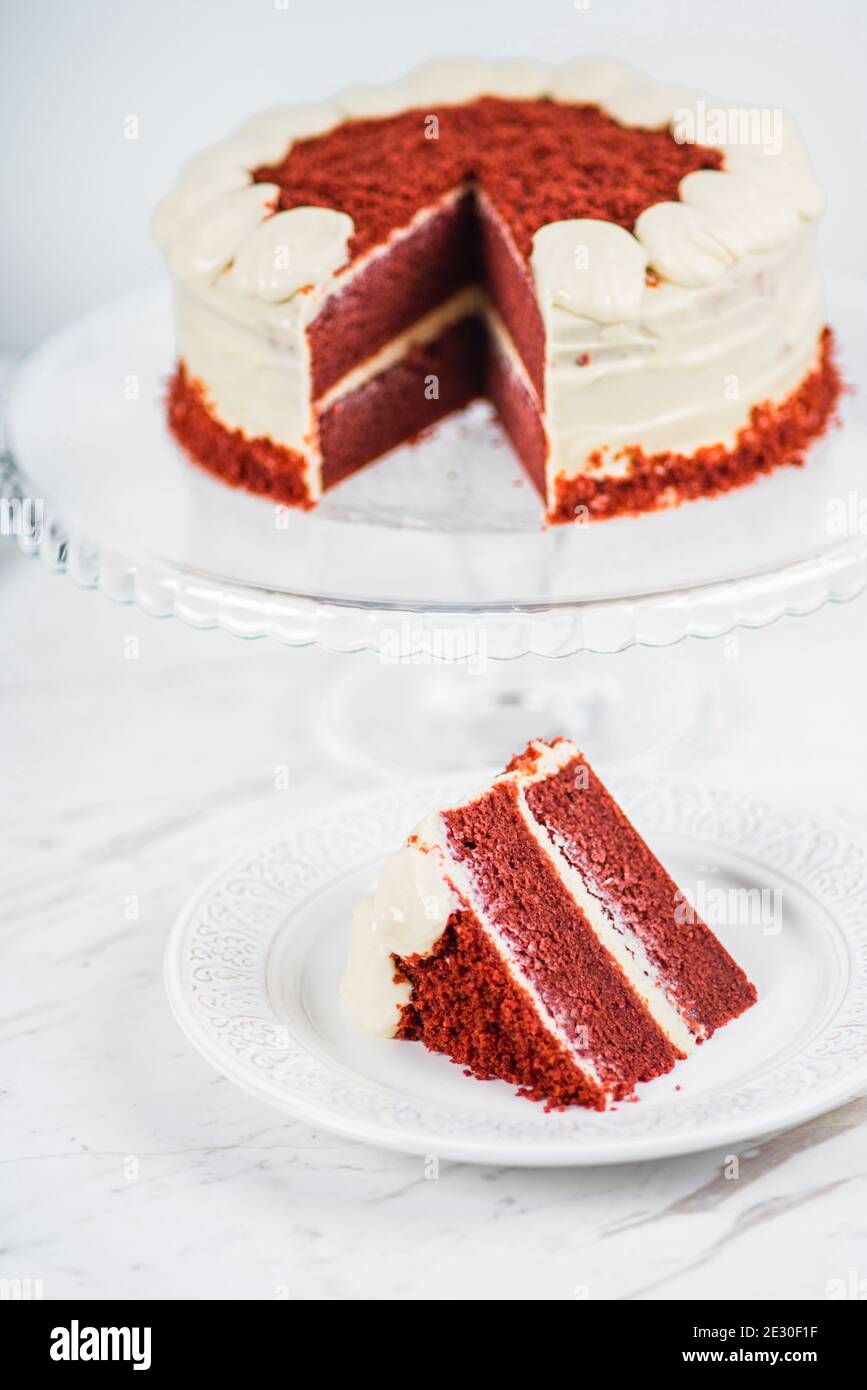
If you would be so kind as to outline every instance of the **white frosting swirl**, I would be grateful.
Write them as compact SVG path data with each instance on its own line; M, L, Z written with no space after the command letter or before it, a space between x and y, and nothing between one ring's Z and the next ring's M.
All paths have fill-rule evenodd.
M619 92L612 93L605 101L606 109L621 125L651 128L664 128L671 124L677 112L694 105L701 95L691 88L659 84L649 80L642 85L628 87Z
M636 237L644 248L651 268L662 278L687 287L694 287L711 284L726 272L734 262L734 256L713 234L700 211L682 202L662 202L644 211L636 221L634 231Z
M754 184L734 173L712 170L698 170L686 176L679 185L680 200L702 212L704 223L714 237L737 258L756 251L770 250L795 237L799 227L799 218L790 206L765 194Z
M244 163L230 136L223 140L206 146L188 159L181 167L178 174L175 187L179 188L188 184L205 183L222 174L226 168L235 167L240 163Z
M592 56L584 56L554 68L551 76L550 95L561 102L598 103L605 104L614 94L650 81L647 74L631 64L614 59Z
M229 143L243 158L249 167L277 162L286 157L295 142L324 133L342 122L345 113L336 102L311 103L278 105L255 114L241 125L230 138Z
M260 183L230 192L207 202L185 220L170 241L167 256L172 273L179 279L198 278L213 280L232 262L247 238L271 212L279 194L279 188L274 184Z
M640 311L645 285L646 255L641 245L628 231L613 223L591 219L572 219L545 225L534 235L531 262L543 309L559 307L601 323L615 323L636 318Z
M528 59L510 59L491 62L474 59L443 59L430 62L413 71L403 84L410 90L406 106L451 105L472 101L485 95L519 99L534 99L550 94L554 69L546 63Z
M368 119L389 117L416 106L416 95L410 82L402 81L389 84L378 84L358 83L343 89L334 100L349 119Z
M500 60L496 65L494 89L488 94L505 98L522 99L534 99L550 94L552 74L550 65L534 60L524 59Z
M820 216L824 205L823 194L808 165L797 160L791 160L782 154L767 152L753 146L730 145L725 150L725 170L745 179L770 197L793 208L799 215L808 220L814 220Z
M240 245L229 273L230 283L242 293L273 303L283 302L307 285L324 283L347 260L348 244L354 230L353 218L332 209L302 206L278 213L259 225Z
M362 1029L379 1037L395 1037L402 1009L409 1000L411 990L407 981L395 981L395 966L392 956L428 955L438 941L459 901L444 877L437 849L423 850L411 842L385 859L373 897L361 901L353 913L349 954L339 993Z
M252 181L250 172L241 166L226 165L222 168L216 168L205 178L183 182L170 191L158 205L151 219L151 232L160 249L166 252L180 231L189 220L208 205L213 204L221 195L249 185Z
M477 59L458 59L432 60L414 70L406 80L413 93L412 106L423 107L427 105L460 104L497 91L497 68L495 64Z

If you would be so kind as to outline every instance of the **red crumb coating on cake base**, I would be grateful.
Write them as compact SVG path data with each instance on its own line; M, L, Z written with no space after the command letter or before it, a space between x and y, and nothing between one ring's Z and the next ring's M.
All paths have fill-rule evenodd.
M301 454L277 444L268 437L251 438L222 424L210 411L204 386L189 376L181 362L170 380L167 397L168 423L175 438L193 460L229 484L268 496L283 504L306 508L313 506L306 484L306 462Z
M412 985L411 1001L403 1010L397 1037L421 1041L431 1051L443 1053L480 1080L499 1079L517 1086L524 1097L543 1102L548 1110L574 1105L603 1110L606 1098L604 1090L575 1065L568 1052L542 1024L527 994L515 985L505 969L497 951L471 911L455 913L434 950L429 956L407 958L397 963L397 974Z
M489 338L475 319L462 321L425 348L412 350L410 356L332 406L322 417L324 484L326 488L394 446L410 441L436 421L479 395L489 396L527 473L544 499L547 438L538 405L500 348L487 346ZM844 386L836 362L832 332L823 330L818 365L783 403L756 406L733 451L720 444L708 447L691 456L631 452L628 473L619 478L583 476L555 480L556 502L548 520L562 524L582 519L601 520L625 514L655 510L740 487L781 466L803 466L808 447L838 421L836 411ZM306 489L304 456L265 437L251 438L222 424L209 409L205 388L179 365L168 387L168 419L173 434L192 459L229 483L268 496L283 504L309 508L314 504ZM439 377L440 401L428 401L418 381L432 372ZM418 367L425 353L435 354L438 363L420 374ZM381 402L387 402L394 418L382 419ZM478 325L467 332L465 323Z
M803 466L808 446L837 422L836 409L844 386L836 363L833 335L827 327L822 332L818 365L782 403L767 402L753 407L749 423L739 431L734 448L719 444L708 446L688 456L668 452L649 456L638 448L623 450L617 456L628 458L628 471L621 477L582 475L571 477L559 476L555 481L555 501L548 518L555 522L572 522L582 517L598 519L653 510L738 488L781 466Z
M669 1071L682 1053L669 1041L632 988L617 962L606 950L524 822L517 804L515 784L501 781L473 803L441 812L452 856L467 866L485 913L505 943L521 975L537 993L545 1010L568 1039L575 1039L579 1054L591 1057L602 1085L614 1095L629 1094L636 1083Z
M486 329L480 318L468 315L428 343L413 345L398 362L336 401L317 419L323 488L330 487L402 443L410 442L446 415L460 409L485 393ZM204 387L189 376L181 363L169 384L168 417L173 435L195 461L228 482L289 505L312 507L305 485L305 461L301 455L266 438L251 440L240 431L227 429L209 410ZM434 376L437 383L436 395L428 389Z
M756 1002L756 989L710 930L688 906L678 888L584 759L578 756L553 776L528 785L525 796L531 811L603 907L610 896L616 919L636 935L656 968L670 997L692 1027L699 1027L707 1036Z

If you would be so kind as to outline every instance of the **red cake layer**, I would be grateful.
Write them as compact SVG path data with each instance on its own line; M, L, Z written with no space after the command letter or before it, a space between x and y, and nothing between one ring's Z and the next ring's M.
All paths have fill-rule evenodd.
M536 296L533 278L528 266L522 263L508 228L487 200L483 197L478 203L478 221L481 237L481 250L485 288L526 368L539 402L544 402L545 394L544 382L546 349L544 325Z
M639 939L659 973L662 985L691 1024L708 1035L755 1003L757 991L700 918L686 924L677 920L676 911L681 900L677 887L582 757L576 758L555 775L527 787L526 798L533 815L601 903L612 902L618 920Z
M547 1108L576 1104L599 1110L605 1107L605 1092L576 1066L567 1050L556 1041L541 1022L526 993L515 986L503 968L499 954L471 912L455 913L432 955L404 960L397 965L397 973L411 984L412 996L401 1017L398 1036L423 1042L430 1050L444 1053L480 1080L500 1079L517 1086L526 1098L547 1102Z
M479 244L474 201L469 193L435 210L409 232L395 240L384 255L374 256L345 286L329 297L308 332L311 349L313 400L317 400L355 366L370 357L459 290L481 279Z
M548 442L543 420L537 403L494 335L490 335L485 389L485 393L494 405L500 420L525 470L536 487L544 502L546 498L546 465Z
M319 419L319 435L323 464L323 485L327 488L384 453L421 432L446 415L467 405L472 399L483 394L486 330L481 320L471 316L453 325L434 341L415 347L399 362L333 404ZM431 379L436 378L436 396L431 396Z
M570 522L583 512L596 519L651 510L702 497L716 495L744 485L782 465L803 466L808 447L837 421L836 409L844 386L836 363L833 334L827 327L822 334L819 364L783 403L766 402L753 408L749 424L738 433L734 449L719 444L708 446L687 457L669 452L648 456L639 448L623 450L616 456L628 459L628 469L622 477L562 476L555 481L555 504L548 517L555 522Z
M680 1055L644 1007L614 958L607 952L525 824L516 803L517 790L512 783L498 783L475 802L442 813L452 855L467 866L486 913L519 964L522 975L530 983L557 1024L592 1060L606 1089L616 1096L630 1093L638 1080L645 1080L670 1070Z

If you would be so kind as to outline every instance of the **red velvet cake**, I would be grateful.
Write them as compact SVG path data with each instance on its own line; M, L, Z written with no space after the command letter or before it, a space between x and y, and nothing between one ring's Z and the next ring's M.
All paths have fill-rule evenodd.
M756 1001L756 990L709 929L685 903L673 881L598 779L575 744L559 738L550 744L535 740L491 785L465 802L433 813L410 835L404 847L385 861L374 896L357 907L341 994L360 1027L379 1036L421 1040L430 1050L444 1053L479 1079L501 1078L550 1108L578 1105L599 1109L632 1094L637 1083L659 1076Z
M528 62L451 61L430 65L391 87L353 87L332 102L267 111L191 162L157 213L155 230L175 279L179 361L167 402L171 429L190 456L228 481L302 508L315 504L323 491L477 397L489 397L551 520L564 521L643 510L729 489L781 464L798 462L833 417L839 387L815 266L812 227L822 204L794 130L779 111L717 104L687 89L660 86L626 64L582 58L559 68Z

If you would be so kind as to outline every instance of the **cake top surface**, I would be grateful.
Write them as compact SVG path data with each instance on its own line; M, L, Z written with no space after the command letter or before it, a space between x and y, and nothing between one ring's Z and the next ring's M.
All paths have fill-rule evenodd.
M426 65L398 83L352 87L328 102L281 106L254 116L230 136L189 161L155 215L153 228L175 278L201 289L215 286L252 301L283 304L305 294L307 314L365 254L372 254L423 209L467 182L478 184L509 226L519 253L530 261L543 309L553 306L604 324L639 319L646 304L645 279L690 288L712 285L745 256L783 246L821 211L821 198L790 120L777 108L732 106L688 89L657 83L627 63L589 56L557 67L529 61L447 60Z
M385 241L391 232L407 225L417 213L461 185L474 182L507 222L520 253L529 260L535 233L543 226L576 217L608 221L630 230L642 211L656 203L676 199L681 179L697 169L721 167L722 154L698 145L678 144L667 131L622 126L594 105L483 97L470 104L447 108L432 116L419 107L391 117L350 122L293 145L282 163L254 170L254 179L279 187L278 207L283 210L308 205L338 209L352 217L354 229L347 251L354 258Z

